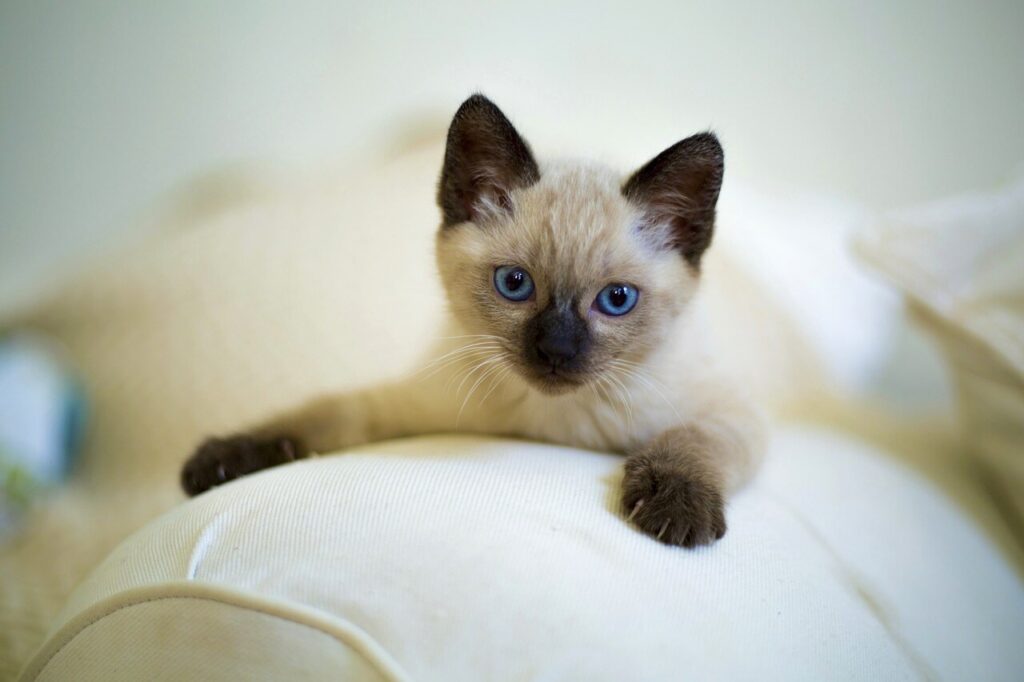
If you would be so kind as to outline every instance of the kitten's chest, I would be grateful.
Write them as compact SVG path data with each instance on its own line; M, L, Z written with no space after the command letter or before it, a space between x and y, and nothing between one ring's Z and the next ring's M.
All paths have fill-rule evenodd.
M432 396L422 410L435 421L433 428L512 436L602 451L625 452L682 423L687 412L686 388L682 382L667 380L679 374L674 366L662 367L655 380L649 371L636 380L623 376L595 380L571 393L553 396L544 394L532 388L511 369L499 362L472 356L467 360L459 356L457 350L440 352L440 370L427 370L427 382L434 384L424 393ZM458 361L445 361L453 353Z
M491 415L494 420L504 422L505 428L495 429L528 438L595 450L624 452L653 437L668 427L663 410L653 409L642 400L628 400L624 397L595 393L591 395L557 397L529 394L516 403L506 414Z

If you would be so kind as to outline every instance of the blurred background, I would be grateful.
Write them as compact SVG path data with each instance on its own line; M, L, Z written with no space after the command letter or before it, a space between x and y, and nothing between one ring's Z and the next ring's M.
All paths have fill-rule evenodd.
M1024 154L1024 3L1013 0L986 2L600 2L432 3L307 1L285 2L7 2L0 3L0 313L31 298L64 273L141 235L146 210L199 181L245 173L293 174L443 128L456 105L472 90L483 90L498 102L542 151L593 154L630 165L640 163L636 149L656 150L694 130L713 127L725 141L730 175L772 192L810 191L843 196L881 210L1007 180Z

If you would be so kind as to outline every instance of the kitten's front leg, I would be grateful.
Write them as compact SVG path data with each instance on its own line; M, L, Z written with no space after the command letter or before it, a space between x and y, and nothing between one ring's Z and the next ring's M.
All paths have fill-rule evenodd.
M629 455L625 464L622 495L623 506L631 521L647 534L667 544L689 547L713 543L726 533L725 507L726 497L748 478L757 462L759 434L749 433L734 427L688 425L669 430Z
M182 468L181 484L187 495L194 496L223 483L257 471L307 457L312 453L324 453L369 442L422 431L424 427L409 423L411 415L419 415L423 420L430 410L415 409L416 387L395 385L319 398L240 433L226 437L210 438L202 442Z

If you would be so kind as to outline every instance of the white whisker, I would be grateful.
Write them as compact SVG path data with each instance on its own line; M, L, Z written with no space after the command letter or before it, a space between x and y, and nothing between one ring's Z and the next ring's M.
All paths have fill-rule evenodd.
M479 362L463 375L463 377L455 391L456 398L461 392L463 387L470 378L479 371L500 360L496 353L489 355L483 360Z
M659 388L659 385L667 391L668 387L642 370L639 364L617 359L609 362L625 374L639 381L656 393L673 412L679 421L683 421L681 416L675 406L665 395ZM633 367L626 366L631 364Z
M619 412L615 405L615 401L611 397L606 388L606 380L604 376L597 376L596 387L601 392L607 405L612 408L614 413L618 414Z
M483 381L490 375L497 371L503 369L500 357L495 357L488 368L484 370L472 385L461 405L457 415L455 424L457 428L461 420L461 417L472 396Z
M465 345L447 352L435 359L425 365L419 372L425 371L440 362L451 357L455 357L462 353L479 348L499 348L498 343L491 341L484 341Z
M513 366L509 364L504 367L501 372L498 373L492 381L492 386L484 395L480 402L480 406L482 407L487 398L494 392L497 387L501 385L513 370Z
M500 347L487 345L487 346L464 348L452 352L432 363L435 365L430 372L420 378L424 380L431 377L454 364L477 357L486 353L495 353L501 351Z
M621 380L613 374L610 373L606 376L611 383L624 407L627 415L627 427L632 433L634 422L631 401L631 394Z
M463 335L443 337L437 337L441 340L452 340L474 338L482 338L493 339L502 341L506 340L502 336L486 334L470 334L468 335Z

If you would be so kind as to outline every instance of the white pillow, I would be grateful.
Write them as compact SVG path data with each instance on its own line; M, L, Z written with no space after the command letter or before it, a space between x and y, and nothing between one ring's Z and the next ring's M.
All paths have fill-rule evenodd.
M918 317L939 342L953 370L968 448L980 458L991 490L1024 541L1024 528L1024 177L998 193L963 196L895 213L859 236L858 249L864 257L903 290L913 303Z

